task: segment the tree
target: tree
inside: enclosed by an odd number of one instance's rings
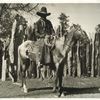
[[[67,34],[67,30],[69,26],[68,22],[69,22],[68,16],[69,17],[68,15],[67,17],[65,13],[61,13],[59,17],[58,17],[60,21],[60,24],[57,29],[57,34],[58,36],[62,36]],[[66,63],[64,67],[64,75],[66,78],[67,72],[67,68],[71,69],[68,67],[67,59],[68,61],[68,54],[67,56]],[[70,73],[70,72],[69,71],[69,73]]]
[[[25,3],[27,4],[20,3],[16,4],[6,3],[2,3],[4,4],[0,4],[0,36],[4,37],[8,35],[9,34],[11,34],[12,22],[13,24],[14,17],[12,13],[10,12],[13,10],[17,12],[20,10],[22,11],[26,11],[25,12],[33,14],[35,10],[36,11],[38,9],[38,5],[40,4],[35,4]]]
[[[69,21],[68,17],[70,17],[65,15],[67,14],[61,13],[59,17],[58,17],[60,21],[60,25],[58,30],[59,30],[58,34],[60,32],[62,35],[65,34],[69,26],[68,21],[69,23]]]
[[[98,24],[95,28],[96,33],[100,33],[100,24]]]

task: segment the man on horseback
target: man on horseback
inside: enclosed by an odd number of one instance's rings
[[[51,54],[50,49],[52,45],[50,42],[50,40],[53,34],[55,33],[53,28],[52,24],[46,17],[50,15],[52,13],[47,13],[47,8],[46,7],[42,7],[41,9],[42,10],[36,13],[39,17],[40,15],[40,19],[35,23],[34,29],[35,33],[34,31],[35,35],[37,41],[38,40],[40,39],[42,43],[43,41],[44,45],[41,50],[41,53],[40,56],[41,54],[40,58],[41,56],[40,60],[40,64],[47,65],[45,64],[50,64],[51,62]]]
[[[52,56],[49,56],[52,58],[53,55],[53,63],[55,67],[55,79],[54,84],[53,91],[56,91],[57,89],[57,85],[58,87],[59,92],[60,94],[58,95],[62,95],[61,94],[63,88],[62,87],[63,71],[64,65],[66,61],[66,55],[70,50],[74,44],[76,42],[72,39],[75,38],[75,39],[88,40],[85,38],[83,38],[87,36],[82,32],[82,29],[78,28],[73,25],[68,32],[68,34],[66,38],[65,37],[65,36],[60,37],[55,39],[54,46],[55,47],[51,50],[50,50],[50,48],[48,49],[51,51],[52,51]],[[41,53],[40,51],[41,51],[40,49],[42,48],[42,51],[44,50],[44,48],[45,46],[50,47],[52,46],[52,44],[50,44],[49,40],[49,36],[51,37],[51,35],[46,35],[45,34],[43,38],[41,35],[41,39],[39,36],[37,39],[37,41],[34,41],[28,40],[24,42],[19,46],[18,50],[19,58],[18,56],[19,60],[18,59],[19,65],[18,63],[19,67],[18,68],[22,75],[22,85],[25,93],[26,91],[27,93],[26,80],[26,71],[28,70],[29,66],[29,64],[27,62],[27,57],[30,61],[31,60],[36,63],[36,65],[38,64],[37,60],[39,52]],[[42,29],[44,28],[41,28],[42,31],[38,30],[38,28],[37,28],[35,29],[34,29],[37,33],[38,35],[38,32],[42,32],[43,31]],[[49,65],[48,64],[49,62],[44,63],[44,59],[43,62],[43,63],[42,62],[40,58],[40,60],[41,64],[45,64]],[[47,58],[44,53],[44,56],[43,54],[43,52],[42,53],[43,56],[43,57]],[[37,31],[35,30],[37,29]],[[44,32],[46,32],[45,30]],[[41,57],[42,59],[42,55]],[[36,33],[35,34],[36,36]],[[44,43],[41,43],[42,42]],[[46,49],[47,51],[47,48]],[[21,71],[20,70],[21,68]]]

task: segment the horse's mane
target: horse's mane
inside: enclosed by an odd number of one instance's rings
[[[57,51],[62,52],[62,50],[66,50],[64,51],[68,50],[66,49],[68,45],[69,48],[71,48],[73,44],[78,43],[76,42],[82,40],[83,45],[85,42],[86,44],[88,40],[89,42],[89,39],[87,33],[78,25],[73,25],[70,27],[70,29],[67,34],[66,32],[66,35],[63,35],[63,36],[56,39],[56,42],[59,42],[55,44],[57,45],[55,46],[59,47],[56,49],[60,49]],[[61,48],[60,46],[61,44]],[[61,39],[62,39],[62,40],[61,41]],[[62,45],[63,45],[63,46],[62,47]]]

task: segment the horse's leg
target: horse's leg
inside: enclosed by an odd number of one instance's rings
[[[11,78],[12,82],[14,82],[14,78],[12,74],[12,65],[10,65],[9,68],[9,77]]]
[[[14,78],[12,76],[10,71],[9,73],[9,77],[11,78],[12,82],[14,82]]]
[[[53,70],[51,70],[52,75],[53,79],[55,75],[55,71]]]
[[[22,83],[25,94],[26,93],[28,92],[26,85],[26,71],[23,71],[22,74]]]
[[[14,82],[17,82],[18,78],[17,80],[18,77],[17,76],[17,65],[15,65],[14,68]]]
[[[37,67],[37,78],[41,77],[40,76],[40,67],[39,69],[40,65],[40,62],[38,62]]]
[[[52,73],[51,74],[51,69],[49,67],[48,65],[46,71],[47,69],[47,78],[50,78]]]
[[[48,78],[51,79],[54,77],[54,73],[53,70],[49,69],[48,71],[49,75]]]
[[[41,75],[43,81],[45,78],[45,64],[42,69],[41,67]]]
[[[53,92],[56,92],[58,80],[58,74],[56,74],[55,77],[54,83]],[[56,73],[58,73],[57,71]]]
[[[47,71],[48,75],[49,79],[50,79],[54,78],[55,74],[55,69],[51,67],[55,65],[50,64],[50,68],[49,65]]]
[[[25,93],[29,92],[27,91],[26,82],[26,66],[27,65],[23,64],[22,69],[22,84],[24,92]]]
[[[59,83],[58,88],[58,92],[61,93],[57,96],[61,96],[62,90],[62,81],[63,75],[64,63],[62,63],[59,65],[58,74],[58,79]]]
[[[21,77],[22,83],[21,84],[21,88],[23,88],[23,72],[21,73]]]
[[[14,64],[10,64],[9,71],[9,76],[12,80],[12,82],[17,82],[17,76],[16,69]]]
[[[17,77],[18,81],[20,79],[20,75],[21,73],[20,72],[23,65],[23,61],[20,54],[20,47],[18,47],[18,68],[17,73],[18,79]],[[21,76],[22,76],[22,75],[21,74]]]
[[[58,71],[59,63],[56,63],[56,67],[55,76],[54,83],[53,92],[57,92],[56,91],[58,80]]]

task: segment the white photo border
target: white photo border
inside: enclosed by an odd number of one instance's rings
[[[100,3],[100,0],[0,0],[0,3]]]

